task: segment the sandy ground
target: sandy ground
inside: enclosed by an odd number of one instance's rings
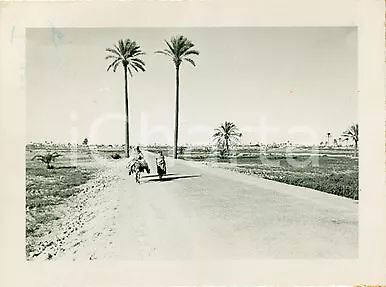
[[[80,194],[70,200],[61,212],[65,214],[64,219],[57,222],[53,231],[42,238],[41,249],[31,260],[107,260],[202,260],[279,258],[286,259],[338,258],[356,258],[358,254],[358,206],[356,201],[316,191],[287,185],[196,163],[179,160],[167,159],[168,175],[160,182],[155,174],[155,160],[152,154],[144,153],[152,169],[150,175],[144,175],[141,184],[136,184],[133,176],[128,175],[125,159],[107,163],[107,169],[94,180],[87,183]]]

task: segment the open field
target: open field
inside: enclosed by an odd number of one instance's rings
[[[288,152],[283,148],[260,149],[258,148],[240,148],[228,158],[221,158],[213,151],[206,148],[196,148],[190,149],[186,148],[183,154],[178,158],[194,161],[204,162],[212,166],[219,167],[237,172],[258,176],[266,179],[273,180],[293,185],[306,187],[329,193],[358,200],[358,187],[359,177],[358,158],[354,157],[354,153],[353,149],[345,148],[326,148],[315,150],[308,148],[294,148]],[[156,152],[161,149],[165,154],[172,155],[171,148],[162,147],[156,147],[149,150]]]
[[[27,256],[31,252],[37,249],[36,242],[40,237],[51,230],[51,224],[67,215],[60,210],[63,210],[69,199],[77,195],[81,191],[80,187],[90,180],[96,177],[100,170],[94,163],[92,155],[85,150],[75,153],[69,150],[60,149],[56,149],[62,156],[55,160],[53,169],[47,169],[44,164],[36,160],[31,160],[34,155],[39,154],[45,154],[46,150],[36,150],[26,149],[26,250]],[[49,149],[51,152],[55,149]]]

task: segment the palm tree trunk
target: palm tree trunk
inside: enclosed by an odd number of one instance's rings
[[[125,148],[126,157],[129,158],[129,120],[128,101],[128,89],[127,70],[127,66],[124,66],[125,85],[125,110],[126,114],[125,123],[125,137],[126,141]]]
[[[178,137],[178,128],[179,104],[179,66],[176,66],[176,95],[175,118],[175,122],[174,141],[174,148],[173,153],[174,159],[177,159],[177,155]]]
[[[358,141],[355,141],[355,156],[358,156]]]

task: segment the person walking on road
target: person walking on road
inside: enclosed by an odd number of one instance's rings
[[[129,159],[129,162],[127,167],[129,170],[129,175],[134,172],[133,169],[134,164],[139,161],[140,162],[144,161],[144,156],[138,145],[135,149],[133,149]]]
[[[164,157],[161,150],[160,152],[159,150],[159,154],[156,158],[157,173],[159,177],[160,181],[162,179],[163,175],[167,174],[166,173],[166,162]]]

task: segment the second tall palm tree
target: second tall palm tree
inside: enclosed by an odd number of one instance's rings
[[[107,48],[106,50],[109,54],[105,59],[113,59],[112,63],[108,66],[107,71],[111,69],[115,72],[119,65],[122,65],[124,70],[125,92],[125,106],[126,116],[125,120],[126,142],[126,157],[129,157],[129,114],[128,107],[129,103],[128,96],[128,88],[127,71],[129,71],[130,76],[133,76],[132,71],[133,70],[137,72],[139,71],[145,71],[145,64],[138,56],[146,54],[142,52],[140,46],[136,42],[129,39],[124,40],[119,40],[118,45],[114,45],[114,48]]]
[[[177,156],[178,139],[179,105],[179,74],[180,66],[183,61],[187,61],[194,66],[196,66],[195,62],[188,56],[199,55],[199,51],[193,49],[194,45],[192,42],[182,35],[174,36],[169,42],[165,40],[167,47],[166,49],[159,51],[154,52],[156,53],[163,54],[169,56],[173,61],[175,65],[176,73],[176,87],[175,110],[175,119],[174,142],[173,156],[176,160]]]

